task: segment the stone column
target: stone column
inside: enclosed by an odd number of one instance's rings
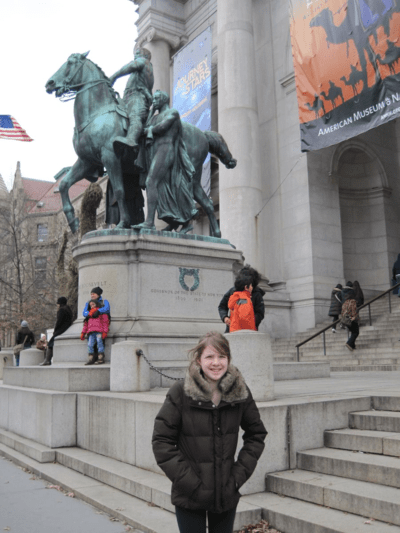
[[[257,225],[256,215],[262,207],[262,193],[260,169],[259,128],[257,102],[252,12],[253,12],[252,0],[218,0],[217,11],[218,33],[218,109],[219,131],[224,137],[234,158],[239,161],[235,170],[228,170],[220,163],[219,168],[220,223],[222,235],[243,252],[247,262],[262,270],[258,252],[258,248],[262,242],[261,227]]]
[[[152,56],[151,61],[153,65],[154,75],[154,85],[153,92],[158,89],[159,89],[171,94],[171,87],[170,70],[171,62],[170,57],[171,49],[175,49],[178,48],[182,40],[181,38],[155,28],[151,27],[145,34],[142,40],[140,40],[140,46],[149,50]]]

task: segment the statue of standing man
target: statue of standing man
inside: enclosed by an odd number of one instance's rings
[[[124,93],[123,99],[129,116],[129,128],[126,137],[117,136],[113,143],[114,149],[117,154],[121,154],[126,149],[136,158],[139,151],[139,140],[142,133],[144,125],[147,119],[152,100],[152,91],[154,83],[153,67],[151,63],[151,54],[147,49],[141,48],[136,48],[134,60],[123,67],[109,78],[112,86],[118,78],[130,74]]]
[[[149,168],[145,184],[146,188],[148,211],[146,221],[132,228],[137,229],[155,229],[154,223],[156,211],[159,219],[163,220],[169,224],[168,231],[175,229],[182,225],[182,232],[187,232],[194,228],[189,223],[197,213],[193,197],[193,184],[192,180],[195,174],[195,169],[188,155],[183,137],[182,128],[179,112],[175,109],[169,107],[170,98],[167,93],[157,90],[153,97],[153,106],[144,130]]]

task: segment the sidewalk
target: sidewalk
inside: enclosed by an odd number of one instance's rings
[[[21,533],[123,533],[127,531],[137,533],[139,531],[124,525],[120,522],[111,521],[109,516],[86,503],[75,498],[69,497],[64,493],[55,489],[46,489],[50,484],[19,467],[7,459],[0,457],[0,532]]]

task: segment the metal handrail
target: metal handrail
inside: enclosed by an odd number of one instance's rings
[[[329,325],[319,331],[300,343],[296,345],[297,355],[297,363],[300,359],[300,347],[313,339],[318,336],[322,334],[323,336],[323,342],[324,356],[326,356],[326,345],[325,332],[340,322],[341,319],[336,320],[338,321],[333,322]],[[389,289],[377,296],[372,299],[358,308],[358,311],[368,306],[369,316],[369,325],[372,325],[371,309],[370,305],[387,294],[389,294],[389,314],[392,310],[391,303],[391,298],[390,293],[396,288],[400,287],[400,282],[393,286]]]

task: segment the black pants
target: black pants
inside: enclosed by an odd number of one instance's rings
[[[339,316],[337,315],[333,315],[333,317],[332,322],[336,322],[339,318]]]
[[[349,328],[348,328],[351,334],[347,342],[347,344],[351,346],[354,350],[355,346],[355,341],[359,335],[359,324],[355,321],[354,320]]]
[[[206,515],[208,515],[208,533],[232,533],[236,511],[236,508],[227,511],[222,513],[214,513],[204,510],[190,510],[178,507],[176,507],[176,516],[180,533],[206,533]]]

